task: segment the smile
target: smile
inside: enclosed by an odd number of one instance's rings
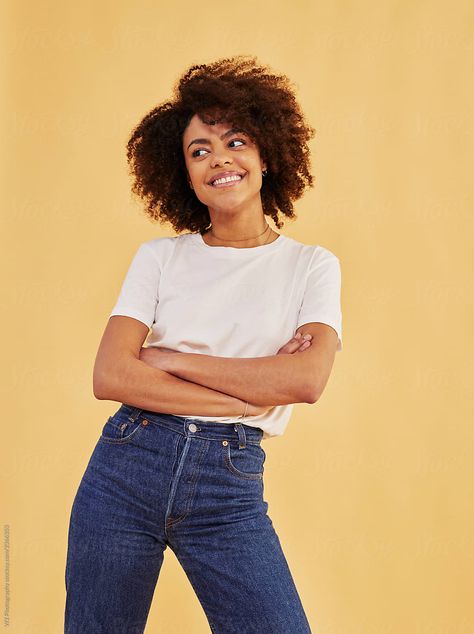
[[[219,178],[209,185],[214,188],[227,188],[235,186],[245,178],[245,175],[241,176],[237,175],[234,175],[222,178]]]

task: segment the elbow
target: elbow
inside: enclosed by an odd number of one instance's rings
[[[314,404],[318,401],[319,395],[315,395],[313,392],[313,394],[309,394],[305,399],[304,402],[308,404]]]
[[[307,386],[304,392],[302,402],[309,404],[313,404],[317,402],[322,392],[317,384],[312,384],[314,385]]]
[[[103,380],[94,375],[93,380],[93,393],[95,398],[99,400],[107,400],[106,391],[106,386]]]
[[[95,398],[99,400],[111,400],[112,384],[111,386],[112,378],[112,372],[108,371],[101,370],[97,367],[95,367],[93,373],[93,393]]]
[[[126,393],[130,384],[131,373],[134,368],[130,369],[130,362],[136,360],[136,356],[128,359],[116,358],[111,363],[110,359],[106,364],[102,362],[96,362],[93,372],[93,393],[95,398],[99,400],[104,400],[123,401],[124,397],[124,389]]]
[[[94,385],[93,387],[93,391],[94,397],[98,400],[107,400],[107,397],[105,396],[105,392],[99,391]]]
[[[313,377],[310,384],[306,383],[303,396],[304,398],[304,402],[310,404],[314,404],[319,400],[325,389],[329,378],[329,373],[318,372],[317,376]]]

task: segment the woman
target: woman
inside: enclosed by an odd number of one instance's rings
[[[327,383],[337,349],[342,350],[339,259],[324,247],[304,244],[274,231],[265,220],[269,215],[280,229],[278,214],[293,218],[293,203],[312,182],[307,142],[315,132],[306,124],[287,78],[258,65],[254,57],[239,56],[189,68],[176,86],[173,99],[150,111],[134,130],[126,149],[134,180],[133,191],[146,201],[150,218],[169,222],[180,235],[153,239],[140,245],[129,267],[100,344],[94,368],[94,395],[123,404],[104,426],[76,494],[70,518],[66,572],[65,632],[143,633],[166,547],[170,546],[183,567],[203,607],[213,633],[300,634],[311,630],[263,496],[264,440],[284,433],[294,402],[315,403]]]

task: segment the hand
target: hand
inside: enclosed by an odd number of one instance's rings
[[[302,335],[302,333],[297,333],[293,338],[288,341],[285,345],[280,348],[276,354],[292,354],[296,352],[300,352],[307,349],[311,345],[312,335],[308,334]]]

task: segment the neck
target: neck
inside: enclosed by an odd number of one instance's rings
[[[268,224],[267,219],[263,212],[261,201],[257,208],[254,204],[253,208],[248,208],[244,211],[230,210],[209,209],[211,221],[211,227],[203,235],[205,242],[212,246],[223,246],[240,247],[244,248],[262,245],[272,241],[277,235]]]

